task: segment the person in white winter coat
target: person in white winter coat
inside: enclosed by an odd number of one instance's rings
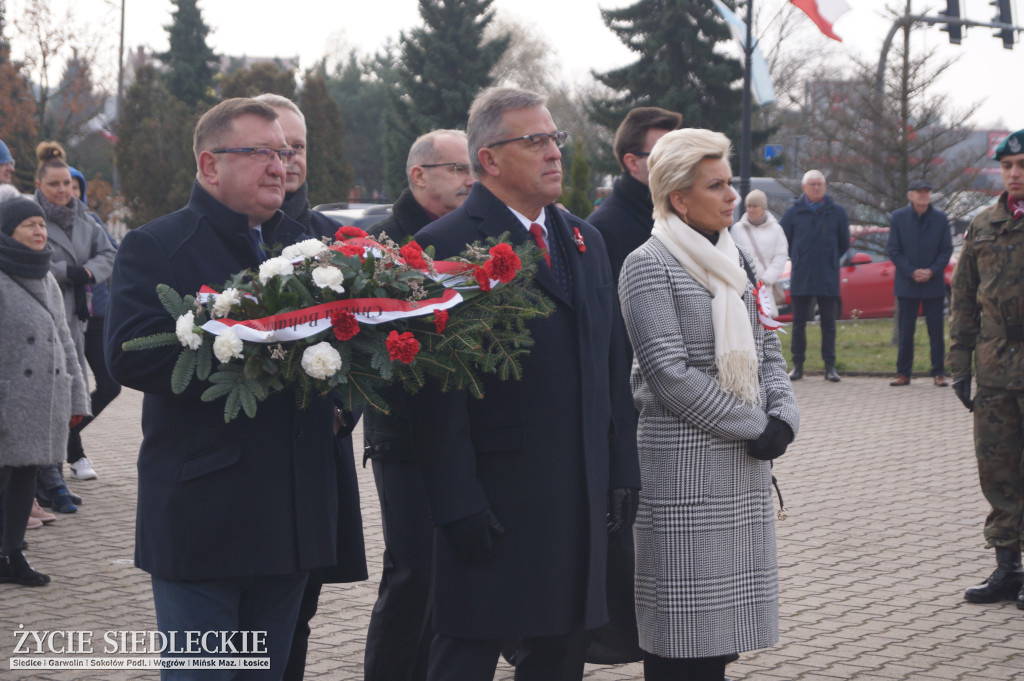
[[[780,224],[767,208],[767,197],[763,191],[754,189],[748,194],[745,201],[746,211],[738,222],[732,226],[730,232],[736,245],[744,249],[752,256],[757,278],[769,287],[774,287],[781,277],[789,254],[788,242]],[[776,303],[782,302],[776,296]]]

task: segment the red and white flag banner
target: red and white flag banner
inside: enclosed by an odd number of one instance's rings
[[[226,328],[232,328],[242,341],[265,343],[294,341],[315,335],[331,328],[330,314],[334,312],[346,311],[352,314],[360,324],[381,324],[401,319],[427,315],[456,306],[463,301],[462,295],[453,289],[447,289],[441,297],[419,301],[415,303],[389,298],[370,298],[346,299],[258,319],[244,320],[219,319],[206,322],[201,329],[217,336]],[[213,291],[200,291],[209,294]]]
[[[842,40],[833,30],[834,23],[851,8],[845,0],[790,0],[793,5],[805,12],[824,34],[830,38],[841,42]]]

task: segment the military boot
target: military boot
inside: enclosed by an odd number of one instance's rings
[[[1017,600],[1018,606],[1023,608],[1020,592],[1024,586],[1024,571],[1021,564],[1021,554],[1019,550],[1007,547],[996,547],[997,569],[981,584],[967,589],[964,594],[965,600],[975,603],[992,603],[1002,600]]]

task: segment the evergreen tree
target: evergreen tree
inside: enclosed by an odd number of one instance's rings
[[[196,170],[195,160],[191,147],[193,130],[196,119],[185,104],[171,95],[152,65],[144,65],[137,70],[134,83],[126,91],[116,132],[118,137],[116,151],[121,177],[121,191],[130,215],[127,221],[130,227],[135,227],[181,208],[188,200]]]
[[[277,62],[268,61],[254,64],[250,67],[236,69],[223,78],[221,85],[221,98],[225,99],[237,97],[252,97],[265,93],[274,93],[294,100],[296,89],[295,74],[294,70],[285,69]]]
[[[639,57],[632,64],[593,76],[615,92],[612,96],[594,101],[593,118],[613,131],[629,111],[638,106],[656,106],[683,113],[685,126],[707,128],[725,132],[735,139],[739,136],[742,99],[742,67],[740,62],[715,47],[721,42],[731,40],[731,33],[710,0],[641,0],[622,9],[601,10],[603,22]],[[726,4],[734,9],[735,1],[726,0]]]
[[[195,111],[200,104],[214,101],[214,80],[216,56],[206,41],[210,30],[204,21],[196,0],[171,0],[176,8],[172,15],[172,24],[165,27],[169,36],[169,50],[156,56],[168,66],[164,77],[167,88],[171,95],[185,104],[191,111]]]
[[[359,59],[354,51],[349,54],[347,61],[337,66],[334,75],[327,78],[328,92],[340,108],[345,127],[344,143],[354,174],[353,181],[366,197],[372,196],[374,191],[383,192],[385,183],[383,153],[387,117],[381,114],[389,110],[392,99],[391,91],[394,87],[395,47],[389,43],[373,57]]]
[[[563,174],[563,192],[559,201],[573,214],[585,219],[593,210],[593,206],[588,196],[590,170],[587,162],[583,143],[572,144],[573,150],[569,165],[568,182],[566,184],[566,175]]]
[[[392,104],[392,114],[385,146],[385,163],[389,191],[395,193],[406,184],[405,163],[409,147],[417,136],[436,128],[465,129],[470,104],[479,92],[493,83],[492,72],[508,46],[510,38],[506,35],[486,42],[482,36],[494,16],[491,6],[494,0],[419,0],[419,11],[424,24],[402,36],[402,52],[397,71],[401,94]]]
[[[301,93],[300,108],[305,117],[307,129],[307,178],[309,201],[312,206],[323,203],[346,201],[352,186],[353,173],[346,157],[343,139],[344,129],[340,107],[328,94],[326,80],[322,72],[315,69],[306,74]]]

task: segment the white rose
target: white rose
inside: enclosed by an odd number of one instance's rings
[[[346,289],[342,286],[343,278],[343,274],[340,268],[319,266],[312,270],[312,278],[315,284],[321,288],[328,288],[337,293],[342,293]]]
[[[258,277],[261,283],[265,285],[272,277],[277,276],[291,275],[294,271],[293,265],[287,258],[281,257],[275,257],[267,260],[260,265]]]
[[[337,373],[342,368],[342,361],[339,352],[327,342],[321,342],[306,349],[303,353],[301,363],[303,370],[312,377],[318,379],[325,379]]]
[[[219,361],[223,363],[228,363],[234,358],[243,358],[243,342],[238,336],[232,327],[228,327],[219,334],[214,341],[213,346],[213,350],[214,354]]]
[[[318,239],[308,239],[301,242],[285,247],[282,252],[281,257],[291,260],[295,260],[300,258],[309,259],[316,257],[322,251],[326,248],[323,242]]]
[[[217,295],[212,309],[213,317],[226,317],[231,308],[240,304],[240,294],[238,290],[234,288],[229,288]]]
[[[176,324],[176,335],[183,346],[195,350],[201,346],[203,337],[195,332],[195,328],[194,313],[190,311],[178,317]]]

